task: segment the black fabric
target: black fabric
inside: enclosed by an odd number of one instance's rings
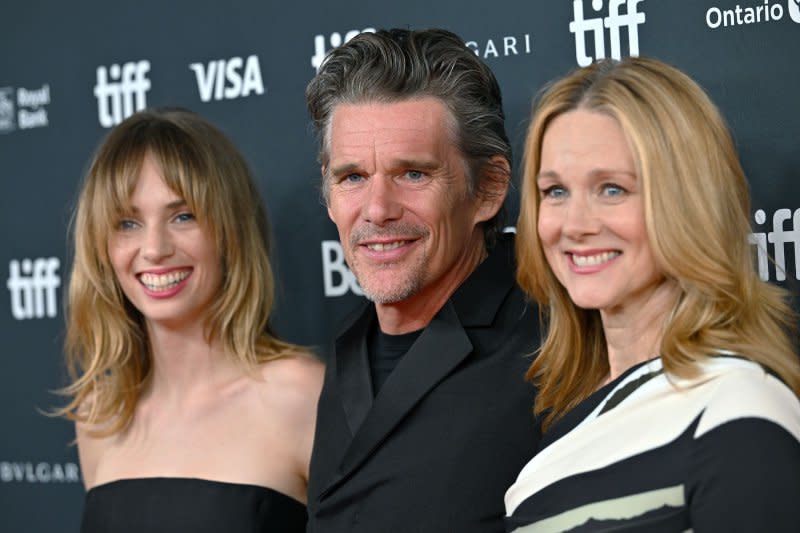
[[[267,487],[188,478],[143,478],[119,480],[94,487],[87,492],[81,528],[81,533],[291,533],[304,532],[307,518],[305,505],[290,497]]]
[[[539,341],[537,308],[529,303],[514,281],[513,241],[505,236],[429,323],[383,384],[380,394],[373,397],[367,349],[369,329],[377,322],[374,305],[368,304],[336,340],[328,364],[319,406],[309,485],[309,533],[493,532],[503,530],[503,494],[537,446],[540,434],[532,414],[534,388],[523,379]]]
[[[377,395],[386,380],[391,373],[419,336],[422,330],[398,335],[387,334],[380,330],[376,322],[371,329],[369,337],[368,351],[370,372],[373,386],[373,395]]]
[[[609,411],[618,405],[637,389],[655,377],[663,373],[663,370],[658,370],[641,376],[627,384],[614,393],[605,403],[599,414],[601,415],[606,412]]]

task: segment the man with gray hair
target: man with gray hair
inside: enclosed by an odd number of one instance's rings
[[[308,106],[319,135],[323,193],[330,217],[336,225],[348,264],[370,302],[357,312],[334,342],[320,400],[308,491],[309,532],[482,532],[503,530],[503,494],[536,449],[540,433],[532,414],[534,389],[523,378],[539,340],[535,308],[515,285],[512,238],[502,233],[502,207],[510,183],[510,145],[505,131],[500,89],[493,74],[455,34],[442,30],[391,30],[362,34],[331,52],[306,90]]]

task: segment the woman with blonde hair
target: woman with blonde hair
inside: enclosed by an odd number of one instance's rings
[[[748,242],[750,205],[747,184],[731,138],[719,112],[696,83],[675,68],[653,59],[630,58],[620,61],[605,60],[577,70],[550,85],[538,99],[528,133],[517,245],[519,283],[542,306],[547,336],[527,376],[539,387],[534,412],[543,418],[544,435],[540,449],[506,494],[508,531],[800,531],[800,362],[788,335],[795,324],[783,290],[761,280],[754,271],[752,249]]]
[[[303,349],[278,339],[267,325],[273,297],[266,216],[246,163],[232,143],[215,127],[189,110],[167,109],[137,113],[112,130],[97,152],[82,187],[74,219],[74,260],[68,294],[66,353],[74,381],[65,390],[72,400],[61,412],[75,421],[81,468],[87,491],[82,532],[304,531],[306,488],[318,397],[322,378],[322,365]]]

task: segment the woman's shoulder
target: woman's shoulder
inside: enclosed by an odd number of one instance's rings
[[[272,403],[277,402],[282,406],[282,410],[291,416],[297,416],[300,412],[312,410],[316,412],[316,405],[322,386],[324,374],[324,364],[313,354],[305,350],[295,349],[278,358],[258,364],[257,373],[260,378],[253,383],[263,397]]]
[[[324,365],[320,359],[310,352],[302,349],[295,349],[285,353],[281,357],[259,364],[259,374],[264,380],[276,386],[290,386],[303,389],[320,387],[324,373]]]
[[[112,433],[113,429],[113,421],[111,420],[101,423],[94,423],[84,419],[75,422],[75,433],[82,479],[87,489],[94,485],[95,476],[100,459],[112,443],[116,434]],[[79,414],[84,410],[88,411],[89,407],[86,400],[79,409]]]
[[[788,386],[766,368],[744,357],[726,353],[712,358],[701,365],[703,373],[711,378],[708,383],[713,391],[710,395],[697,431],[698,436],[708,432],[726,423],[740,419],[755,418],[765,420],[781,426],[800,441],[800,400]]]

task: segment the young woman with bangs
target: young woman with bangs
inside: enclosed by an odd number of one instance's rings
[[[75,421],[81,468],[87,491],[82,532],[175,532],[304,531],[306,488],[317,401],[323,374],[322,365],[305,350],[276,338],[268,324],[274,289],[269,257],[269,232],[265,213],[245,160],[223,133],[195,113],[177,109],[138,112],[113,129],[98,150],[82,187],[73,223],[74,257],[68,296],[66,354],[74,381],[64,390],[72,399],[60,412]]]

